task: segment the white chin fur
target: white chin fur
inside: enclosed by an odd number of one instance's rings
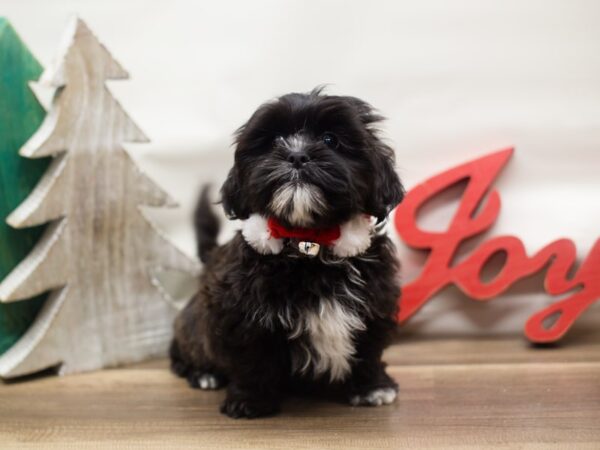
[[[318,213],[323,211],[325,204],[321,191],[318,187],[311,185],[290,183],[283,186],[276,190],[271,201],[270,206],[273,211],[277,216],[286,218],[292,225],[299,226],[307,226],[311,224],[312,218],[312,213]]]

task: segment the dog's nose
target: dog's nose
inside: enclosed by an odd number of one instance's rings
[[[290,154],[287,159],[295,168],[299,168],[310,160],[309,156],[303,151],[298,151]]]

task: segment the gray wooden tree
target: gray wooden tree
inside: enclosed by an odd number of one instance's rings
[[[49,297],[35,322],[22,338],[0,358],[0,375],[5,377],[17,376],[56,366],[63,373],[77,372],[141,360],[165,353],[176,308],[162,296],[153,274],[162,267],[195,272],[197,265],[170,244],[151,224],[140,207],[175,206],[174,202],[146,176],[141,173],[122,146],[122,142],[147,142],[147,138],[127,115],[104,84],[106,79],[125,79],[129,75],[111,56],[81,20],[74,18],[69,26],[58,59],[42,74],[41,81],[56,88],[52,105],[43,124],[19,152],[26,158],[54,157],[51,165],[32,193],[8,218],[8,223],[16,229],[50,223],[34,250],[0,283],[0,300],[4,302],[21,301],[50,290]]]

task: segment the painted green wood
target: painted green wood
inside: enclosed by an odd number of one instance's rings
[[[41,124],[45,112],[28,86],[29,81],[38,79],[42,71],[42,67],[28,50],[7,20],[0,17],[0,280],[4,278],[30,251],[39,238],[44,226],[23,230],[15,230],[8,226],[5,221],[7,216],[26,198],[48,166],[48,160],[31,160],[20,157],[18,153],[20,148]],[[42,305],[45,295],[31,300],[13,303],[0,304],[0,354],[6,350],[24,333],[35,317]]]

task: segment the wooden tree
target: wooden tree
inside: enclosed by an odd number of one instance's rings
[[[116,365],[164,354],[171,332],[175,306],[163,298],[153,273],[165,267],[186,271],[195,271],[196,265],[163,238],[147,219],[140,206],[174,206],[174,202],[148,178],[139,171],[122,146],[122,142],[147,142],[147,138],[127,115],[105,85],[105,79],[125,79],[129,75],[111,56],[81,20],[74,18],[69,26],[58,59],[42,75],[41,82],[57,88],[52,105],[41,127],[21,149],[19,154],[28,158],[54,157],[49,168],[32,193],[7,219],[14,228],[30,227],[49,222],[43,237],[30,254],[0,283],[0,300],[6,302],[22,300],[49,290],[49,297],[33,325],[19,341],[0,358],[0,376],[11,377],[31,373],[50,367],[58,367],[61,374]]]
[[[48,165],[47,159],[29,160],[22,158],[18,155],[18,150],[41,124],[46,113],[28,86],[29,81],[36,80],[42,72],[42,67],[19,38],[17,34],[6,19],[0,17],[0,280],[6,276],[31,250],[40,237],[44,227],[33,228],[25,230],[15,230],[6,224],[5,219],[27,196],[42,176]],[[23,302],[0,305],[0,355],[12,346],[26,330],[38,313],[45,295]]]

